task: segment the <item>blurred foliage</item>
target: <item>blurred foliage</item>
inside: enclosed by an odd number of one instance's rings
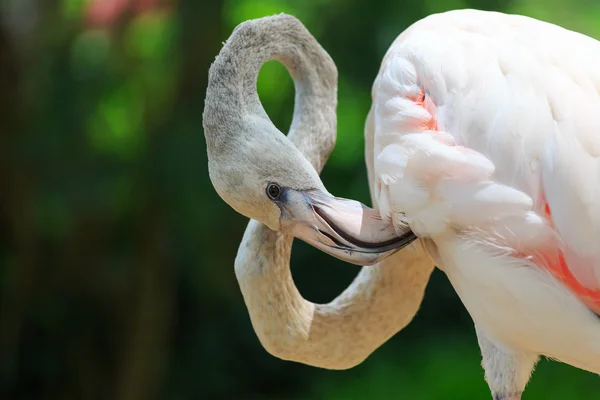
[[[233,28],[244,20],[286,11],[299,17],[335,59],[340,73],[338,144],[322,176],[332,193],[370,203],[363,157],[363,123],[370,104],[370,88],[384,53],[395,37],[413,22],[433,12],[469,7],[527,14],[600,38],[600,3],[593,0],[431,0],[416,2],[389,0],[169,0],[3,0],[0,4],[0,185],[0,399],[379,399],[460,399],[489,398],[471,320],[443,274],[435,271],[417,318],[361,365],[349,371],[326,371],[277,359],[264,352],[253,331],[233,273],[233,261],[247,221],[218,198],[209,181],[201,119],[208,67]],[[329,301],[351,281],[359,269],[333,259],[300,242],[294,244],[293,273],[304,296],[316,302]],[[527,399],[597,398],[597,376],[556,363],[542,362],[525,394]],[[272,61],[262,69],[258,83],[260,96],[274,123],[284,132],[290,126],[294,87],[284,67]]]

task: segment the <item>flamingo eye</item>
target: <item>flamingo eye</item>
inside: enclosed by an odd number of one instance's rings
[[[281,189],[280,186],[274,183],[271,183],[267,185],[266,192],[268,196],[271,200],[275,200],[278,199],[281,193]]]

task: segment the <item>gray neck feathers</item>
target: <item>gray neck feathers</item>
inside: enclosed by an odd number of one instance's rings
[[[245,129],[248,117],[257,117],[272,125],[259,99],[256,89],[258,73],[263,64],[270,60],[276,60],[285,65],[294,80],[296,93],[294,115],[291,128],[288,137],[312,164],[319,173],[335,144],[337,92],[337,70],[331,58],[302,24],[294,17],[283,14],[244,22],[237,26],[210,68],[203,120],[204,130],[208,148],[209,157],[228,151],[235,151],[236,147],[243,145],[243,134],[251,131]]]

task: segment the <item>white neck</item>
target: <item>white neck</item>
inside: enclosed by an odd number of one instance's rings
[[[358,364],[390,337],[409,323],[419,308],[427,282],[434,266],[418,242],[389,257],[376,266],[364,267],[351,285],[331,303],[322,305],[313,304],[302,297],[294,284],[289,266],[292,238],[270,230],[259,222],[251,220],[246,230],[235,261],[236,274],[255,330],[263,346],[272,354],[281,358],[330,369],[344,369]],[[245,129],[243,116],[249,114],[269,120],[256,93],[256,78],[261,65],[269,59],[276,59],[285,65],[294,79],[296,91],[295,113],[291,129],[287,137],[320,173],[334,145],[336,133],[337,71],[331,58],[298,20],[285,14],[246,22],[237,27],[211,68],[203,121],[209,156],[229,151],[234,153],[242,141],[238,134]]]
[[[388,339],[410,322],[420,306],[426,285],[434,266],[418,241],[375,266],[364,267],[351,285],[333,301],[323,305],[311,303],[303,298],[294,284],[289,265],[291,252],[292,238],[270,230],[259,222],[251,220],[246,230],[235,261],[235,272],[255,331],[263,346],[272,354],[280,358],[329,369],[345,369],[357,365]]]

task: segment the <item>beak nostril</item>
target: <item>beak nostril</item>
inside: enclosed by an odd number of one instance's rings
[[[332,230],[349,243],[366,249],[377,249],[401,243],[407,244],[416,239],[416,237],[413,232],[409,230],[404,234],[382,242],[374,243],[366,242],[353,237],[340,228],[317,206],[313,204],[312,207],[314,211]]]
[[[328,238],[337,246],[344,249],[350,249],[350,248],[339,241],[332,235],[319,229],[317,229],[318,232],[324,236],[325,236]]]

